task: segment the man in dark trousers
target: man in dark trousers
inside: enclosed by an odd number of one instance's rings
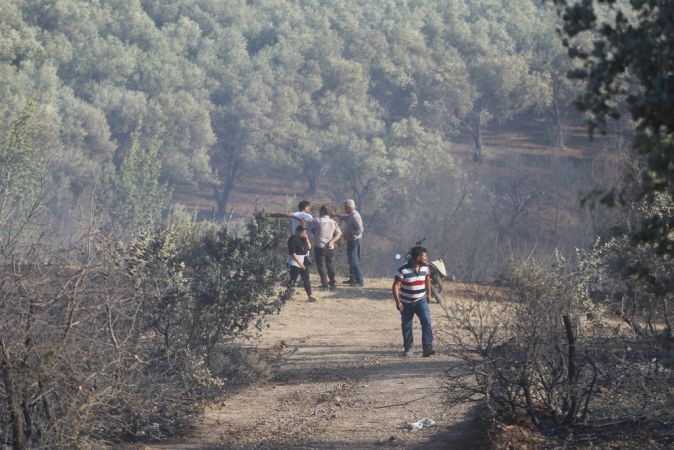
[[[403,356],[409,356],[413,343],[413,332],[412,327],[415,313],[420,320],[422,331],[422,341],[423,357],[428,357],[434,355],[433,345],[433,336],[430,315],[429,300],[432,295],[430,272],[427,262],[428,258],[426,248],[419,246],[414,246],[410,252],[410,257],[406,264],[402,265],[397,271],[392,288],[392,292],[397,308],[401,315],[401,324],[404,348]]]
[[[294,234],[288,239],[288,250],[287,263],[289,270],[289,288],[293,288],[298,277],[301,276],[306,294],[309,302],[317,301],[312,295],[312,291],[310,282],[309,271],[305,264],[306,257],[312,247],[307,235],[307,230],[302,224],[296,226]]]
[[[314,251],[314,258],[321,281],[321,290],[334,290],[336,286],[335,284],[334,253],[335,242],[341,238],[341,232],[340,228],[337,224],[330,216],[330,212],[327,205],[322,205],[319,212],[319,216],[312,221],[309,226],[310,233],[313,237]]]

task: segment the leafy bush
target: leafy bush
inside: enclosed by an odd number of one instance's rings
[[[165,437],[183,431],[195,414],[195,399],[220,391],[226,383],[221,374],[229,376],[237,371],[225,364],[241,364],[250,360],[251,370],[237,370],[249,377],[265,371],[263,364],[253,358],[218,359],[214,372],[210,359],[224,349],[220,345],[248,335],[264,316],[281,309],[286,293],[276,291],[283,269],[279,247],[285,234],[260,215],[255,217],[240,234],[212,223],[197,223],[180,213],[158,228],[144,231],[128,246],[98,229],[89,229],[67,249],[52,250],[44,238],[29,238],[26,233],[3,233],[9,237],[0,250],[0,388],[0,434],[3,444],[20,448],[84,448],[127,440]]]
[[[263,316],[279,311],[286,297],[276,290],[285,273],[283,260],[285,253],[282,249],[286,234],[278,227],[274,228],[265,216],[259,214],[248,224],[245,236],[238,236],[226,228],[219,229],[214,223],[195,223],[184,215],[174,216],[165,226],[138,236],[130,247],[130,270],[144,295],[147,330],[152,332],[156,349],[165,355],[168,361],[183,361],[178,355],[201,355],[209,362],[213,352],[221,345],[244,333],[252,325],[259,328]]]
[[[674,296],[673,282],[674,278],[674,267],[671,254],[661,251],[659,244],[649,241],[635,241],[635,231],[639,229],[644,218],[648,222],[652,220],[665,220],[674,214],[674,203],[670,197],[659,193],[652,202],[641,201],[631,204],[625,211],[624,224],[607,237],[598,241],[584,259],[585,263],[593,266],[594,270],[590,282],[592,287],[594,301],[624,321],[637,336],[672,335],[672,327],[674,316],[670,304]]]

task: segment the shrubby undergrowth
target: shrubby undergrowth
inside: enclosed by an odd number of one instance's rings
[[[246,232],[238,236],[226,227],[221,228],[210,222],[196,223],[185,217],[174,218],[164,227],[149,233],[143,233],[129,246],[130,271],[143,295],[148,328],[152,331],[156,348],[170,361],[181,355],[197,354],[208,362],[221,345],[244,333],[253,325],[259,328],[265,315],[279,311],[285,298],[276,291],[285,272],[282,257],[286,254],[279,247],[285,240],[286,234],[260,214],[247,225]]]
[[[231,348],[237,338],[245,337],[264,316],[280,310],[285,298],[277,288],[283,266],[276,258],[282,234],[259,214],[240,232],[210,223],[196,223],[189,218],[178,214],[160,226],[143,231],[127,245],[118,241],[114,234],[99,227],[88,228],[68,249],[51,249],[44,235],[34,235],[29,222],[18,235],[4,226],[0,259],[0,409],[2,444],[20,448],[88,448],[121,441],[156,438],[179,432],[189,425],[197,398],[215,394],[226,386],[225,377],[235,373],[226,362],[246,359]]]
[[[670,289],[666,285],[671,278],[672,265],[669,256],[659,253],[656,244],[635,242],[633,230],[639,226],[641,218],[669,214],[671,203],[662,195],[655,204],[642,202],[631,205],[624,218],[625,227],[615,227],[586,252],[579,251],[574,264],[557,255],[554,264],[545,267],[530,260],[516,261],[507,268],[505,287],[476,289],[471,300],[459,301],[447,306],[448,334],[452,350],[461,362],[451,368],[448,387],[451,399],[456,402],[479,401],[488,405],[493,417],[499,421],[525,417],[540,431],[570,432],[581,428],[586,431],[619,424],[632,426],[637,417],[639,423],[672,424],[674,419],[668,407],[672,378]]]
[[[474,300],[448,305],[449,335],[462,362],[453,368],[449,389],[454,400],[485,400],[495,416],[507,412],[525,412],[536,425],[542,424],[542,418],[552,418],[560,424],[572,424],[586,417],[591,393],[597,381],[596,350],[583,344],[584,328],[592,325],[581,319],[588,310],[586,291],[576,288],[583,274],[570,272],[564,259],[558,256],[554,269],[546,270],[529,261],[511,264],[507,272],[509,289],[475,291]]]

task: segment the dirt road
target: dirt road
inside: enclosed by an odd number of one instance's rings
[[[335,292],[317,293],[318,302],[308,303],[302,292],[289,301],[280,315],[270,318],[270,327],[261,337],[258,346],[283,348],[283,357],[270,380],[250,386],[207,409],[200,425],[185,442],[147,446],[152,449],[206,449],[223,448],[246,449],[277,448],[308,449],[377,448],[460,449],[477,447],[470,421],[465,421],[466,408],[449,409],[443,402],[443,372],[452,361],[443,351],[441,332],[443,312],[439,304],[431,304],[438,353],[429,359],[421,356],[420,327],[415,317],[415,348],[412,356],[402,357],[399,315],[390,296],[390,280],[369,280],[364,288],[342,287]],[[423,418],[433,419],[437,426],[413,432],[406,425]],[[452,301],[451,287],[445,291],[446,301]]]

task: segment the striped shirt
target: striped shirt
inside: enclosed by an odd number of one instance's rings
[[[402,303],[415,303],[425,298],[426,296],[426,280],[429,276],[429,266],[420,264],[418,274],[413,264],[409,262],[399,268],[395,276],[395,280],[401,282],[400,287],[399,296]]]

